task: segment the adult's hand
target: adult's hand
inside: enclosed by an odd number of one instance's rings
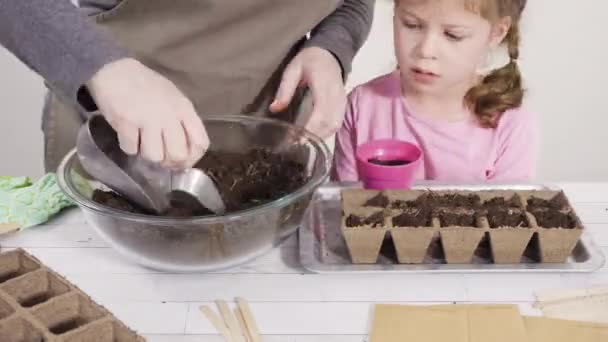
[[[200,159],[209,146],[209,139],[201,119],[197,114],[191,102],[171,81],[134,59],[126,58],[105,65],[95,74],[87,84],[88,89],[102,114],[118,134],[121,149],[126,153],[132,155],[139,154],[144,158],[153,162],[161,162],[164,166],[175,169],[189,168]]]
[[[303,126],[310,131],[325,139],[330,137],[340,128],[344,116],[346,101],[346,95],[342,77],[342,70],[336,58],[329,51],[316,47],[310,47],[302,50],[290,63],[284,72],[275,100],[270,106],[270,110],[274,112],[280,112],[288,106],[299,86],[308,86],[312,93],[313,101],[313,110],[309,113],[302,113],[297,119],[296,124]]]

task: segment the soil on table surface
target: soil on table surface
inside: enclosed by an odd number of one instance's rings
[[[227,213],[247,209],[273,201],[293,192],[305,184],[309,180],[304,165],[282,154],[274,153],[266,149],[257,148],[244,153],[231,153],[219,151],[209,151],[195,167],[203,170],[214,180],[225,203]],[[176,216],[181,217],[211,215],[211,211],[182,196],[174,196],[171,200],[171,209],[162,216]],[[146,214],[145,210],[132,203],[116,193],[96,190],[93,195],[93,200],[116,209],[136,213]]]

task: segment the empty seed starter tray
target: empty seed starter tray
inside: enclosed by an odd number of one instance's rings
[[[104,342],[137,342],[146,340],[129,329],[107,310],[96,303],[80,290],[44,265],[39,260],[20,249],[0,254],[0,342],[83,342],[87,341]]]
[[[560,189],[543,186],[523,185],[495,186],[430,186],[407,190],[365,190],[355,186],[343,184],[330,184],[317,189],[300,231],[300,254],[303,265],[313,272],[416,271],[427,272],[498,271],[537,272],[541,271],[588,272],[598,269],[604,264],[604,256],[588,234],[564,192]]]

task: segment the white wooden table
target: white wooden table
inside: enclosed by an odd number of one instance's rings
[[[22,247],[75,284],[113,312],[129,326],[155,342],[206,341],[222,341],[197,308],[202,304],[212,304],[215,299],[231,300],[239,295],[248,299],[266,341],[308,342],[313,341],[344,342],[365,342],[369,327],[370,310],[375,303],[429,304],[436,303],[518,303],[525,314],[538,314],[532,306],[535,291],[554,288],[578,288],[608,283],[608,266],[592,274],[508,274],[394,275],[325,275],[309,274],[299,265],[297,236],[293,236],[278,249],[246,265],[227,271],[209,274],[186,275],[159,273],[145,269],[124,260],[112,249],[107,246],[85,222],[78,209],[71,209],[45,225],[1,238],[0,244],[4,250]],[[608,256],[608,183],[562,184],[578,213],[604,252]]]

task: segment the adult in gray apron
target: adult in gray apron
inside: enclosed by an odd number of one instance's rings
[[[122,0],[118,4],[95,15],[96,22],[110,31],[120,44],[133,52],[137,59],[173,82],[192,102],[199,115],[212,114],[235,114],[268,115],[268,106],[274,97],[284,69],[294,56],[300,51],[308,33],[345,2],[336,0]],[[76,133],[85,118],[73,105],[50,92],[47,100],[43,123],[45,146],[45,169],[53,172],[67,152],[75,146]],[[310,111],[310,101],[299,94],[292,102],[289,108],[283,113],[284,119],[293,121],[298,112]]]

